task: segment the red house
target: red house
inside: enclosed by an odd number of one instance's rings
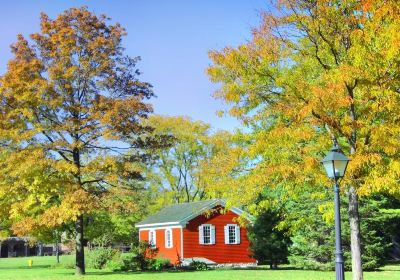
[[[178,204],[166,207],[161,210],[157,213],[136,224],[139,229],[139,240],[146,240],[155,247],[159,249],[156,257],[161,257],[170,259],[172,264],[184,261],[190,262],[192,259],[204,261],[210,264],[246,263],[255,265],[256,261],[251,255],[246,228],[240,226],[236,219],[239,215],[244,214],[243,211],[237,208],[233,208],[227,211],[220,211],[224,209],[225,203],[221,200],[210,200]]]

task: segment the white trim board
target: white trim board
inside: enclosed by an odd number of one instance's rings
[[[185,229],[181,228],[181,258],[183,261],[184,257],[184,243],[183,245],[184,240],[183,235],[183,230]]]
[[[181,223],[179,222],[166,222],[164,223],[154,223],[138,225],[135,225],[135,227],[140,228],[159,227],[172,227],[176,226],[180,227],[181,225]]]
[[[156,226],[156,224],[151,224],[149,225],[145,228],[139,228],[139,232],[146,230],[151,230],[168,229],[180,228],[184,227],[182,225],[166,226]]]

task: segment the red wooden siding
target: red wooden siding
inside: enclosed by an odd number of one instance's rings
[[[245,228],[240,227],[240,244],[225,244],[224,226],[228,224],[239,224],[233,220],[239,216],[229,210],[226,214],[215,213],[210,217],[206,217],[201,215],[191,220],[183,231],[183,243],[184,247],[183,254],[185,259],[195,257],[203,257],[218,263],[254,263],[257,261],[251,257],[251,253],[249,250],[250,243],[247,237],[247,232]],[[211,224],[215,226],[215,244],[211,245],[203,245],[199,244],[199,238],[198,227],[202,224]]]
[[[166,258],[170,259],[171,263],[176,264],[181,256],[181,228],[172,228],[172,240],[173,244],[172,248],[165,248],[165,228],[160,229],[155,229],[156,235],[156,246],[159,250],[156,256],[158,258]],[[141,229],[139,235],[141,241],[148,240],[149,232],[150,229]]]

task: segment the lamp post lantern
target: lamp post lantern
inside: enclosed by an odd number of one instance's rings
[[[335,227],[336,261],[335,269],[336,273],[336,280],[345,280],[344,271],[344,261],[342,248],[341,241],[341,228],[340,205],[340,196],[338,180],[343,177],[346,171],[347,166],[350,159],[345,156],[342,152],[335,138],[334,144],[331,150],[321,162],[322,163],[329,178],[333,179],[334,183],[334,201]]]

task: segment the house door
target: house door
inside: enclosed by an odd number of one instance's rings
[[[1,244],[1,258],[7,258],[8,256],[8,245],[6,244]]]

